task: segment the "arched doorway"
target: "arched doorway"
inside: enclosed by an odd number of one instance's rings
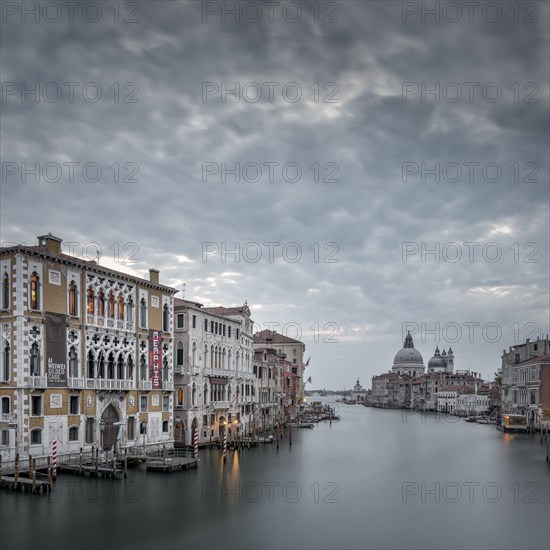
[[[117,426],[114,425],[115,422],[119,422],[119,415],[114,406],[111,403],[104,411],[101,418],[100,427],[102,434],[102,446],[103,450],[107,450],[113,448],[115,444],[117,435]]]
[[[177,446],[181,446],[184,442],[184,431],[185,429],[184,424],[182,420],[178,418],[175,422],[174,425],[174,437],[175,443]]]

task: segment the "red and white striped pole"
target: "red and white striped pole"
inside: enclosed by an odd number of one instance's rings
[[[224,462],[226,461],[227,453],[227,429],[224,429],[223,442],[223,458]]]
[[[57,440],[52,441],[52,474],[55,479],[57,475]]]
[[[198,443],[198,429],[195,429],[193,438],[194,446],[194,451],[195,457],[198,461],[198,454],[199,450]]]

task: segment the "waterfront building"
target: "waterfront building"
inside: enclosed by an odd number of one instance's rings
[[[462,393],[464,394],[459,394],[456,400],[456,407],[455,414],[460,416],[483,415],[489,413],[489,398],[488,394],[472,393]]]
[[[540,337],[533,341],[527,338],[525,343],[509,347],[508,351],[503,350],[502,359],[502,413],[525,415],[529,425],[534,426],[538,425],[542,416],[542,412],[540,392],[541,380],[541,367],[550,362],[550,339]]]
[[[0,345],[1,454],[3,459],[13,459],[16,454],[51,455],[52,441],[56,440],[58,453],[86,451],[99,447],[103,449],[120,448],[142,444],[172,444],[172,335],[173,299],[176,289],[159,283],[159,271],[151,268],[148,280],[102,266],[96,261],[84,260],[62,252],[62,239],[50,234],[38,237],[37,246],[14,245],[0,249],[1,308],[0,315],[1,340]]]
[[[220,441],[226,429],[231,437],[244,432],[250,432],[258,398],[256,390],[256,376],[253,371],[252,321],[250,311],[246,303],[240,307],[205,307],[199,302],[175,298],[175,334],[174,338],[175,374],[174,436],[176,446],[192,445],[194,431],[198,430],[200,444]]]
[[[255,428],[263,430],[272,429],[278,423],[283,420],[284,416],[294,412],[292,407],[295,396],[295,389],[292,378],[298,375],[292,375],[292,364],[284,358],[284,354],[279,354],[275,348],[262,348],[256,347],[254,355],[254,372],[257,377],[257,390],[259,397],[258,408],[259,414],[256,418]]]
[[[352,390],[351,395],[351,399],[357,403],[362,404],[366,402],[367,394],[367,390],[363,388],[358,378],[357,381]]]
[[[441,351],[436,347],[434,354],[428,363],[427,373],[424,365],[422,355],[414,346],[413,339],[409,331],[402,347],[395,355],[392,367],[389,372],[372,378],[372,389],[368,402],[374,406],[387,407],[409,408],[428,411],[442,410],[437,398],[440,393],[443,397],[443,406],[448,408],[452,405],[456,409],[455,404],[456,395],[453,399],[445,393],[464,388],[466,393],[471,393],[481,386],[482,382],[479,373],[468,370],[454,370],[454,354],[451,348]]]
[[[278,355],[292,363],[293,382],[295,386],[293,393],[296,397],[294,407],[304,403],[304,394],[305,384],[304,373],[309,361],[304,363],[305,344],[298,340],[286,336],[270,330],[264,330],[254,334],[254,348],[261,348],[267,347],[276,349]]]
[[[397,407],[397,402],[395,396],[395,385],[399,383],[399,375],[396,373],[385,373],[380,375],[372,377],[372,383],[371,402],[374,407],[390,408]]]

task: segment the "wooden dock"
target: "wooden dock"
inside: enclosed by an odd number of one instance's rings
[[[3,464],[0,457],[0,487],[7,488],[16,491],[28,491],[32,493],[46,493],[51,490],[53,481],[50,457],[46,457],[47,460],[39,460],[38,465],[36,458],[30,457],[25,460],[20,459],[19,454],[14,461]]]

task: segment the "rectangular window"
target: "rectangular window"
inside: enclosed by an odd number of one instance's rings
[[[2,430],[1,429],[0,435],[1,433],[0,440],[0,445],[4,446],[8,446],[9,444],[9,430],[4,430],[6,429]]]
[[[203,415],[203,425],[208,425],[208,415]]]
[[[41,439],[42,430],[40,429],[35,429],[31,431],[31,444],[41,444]]]
[[[135,438],[135,417],[128,417],[127,424],[127,439],[130,440],[134,440]]]
[[[178,314],[177,317],[177,328],[184,328],[184,315],[182,314]]]
[[[196,327],[196,315],[193,315],[192,318],[192,328],[195,329]]]
[[[166,419],[162,424],[162,432],[164,433],[168,433],[169,429],[169,423]]]
[[[147,412],[147,396],[141,396],[140,401],[140,412]]]
[[[94,443],[94,418],[88,418],[86,419],[85,430],[85,442],[86,444],[90,444]]]
[[[215,414],[211,414],[211,425],[214,425],[215,423]]]
[[[163,396],[163,411],[169,411],[170,399],[170,397],[168,396]]]
[[[2,414],[9,414],[10,412],[10,402],[9,398],[5,397],[2,398],[1,406],[1,410]]]
[[[238,328],[236,330],[236,338],[238,341],[239,337],[239,332],[240,332]]]
[[[78,415],[79,413],[79,396],[70,396],[70,403],[69,401],[70,409],[69,414],[74,415]]]
[[[204,331],[206,331],[207,333],[208,329],[208,321],[206,318],[204,321]]]
[[[184,351],[183,347],[178,347],[177,350],[176,358],[176,362],[177,366],[183,366],[184,362]]]
[[[211,333],[214,333],[214,321],[211,321],[210,330]]]
[[[224,323],[223,328],[223,336],[226,336],[226,326]]]
[[[79,428],[75,426],[69,428],[69,441],[78,441],[79,439]]]
[[[40,396],[32,396],[31,399],[31,415],[36,416],[41,416],[42,412],[42,397]]]
[[[230,325],[228,328],[228,337],[231,338],[231,334],[232,328]]]

